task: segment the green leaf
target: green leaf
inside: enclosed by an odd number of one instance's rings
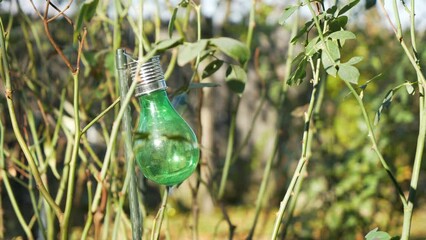
[[[291,73],[288,80],[287,79],[287,84],[291,86],[293,85],[297,85],[301,84],[306,76],[306,68],[308,63],[306,55],[304,53],[300,53],[292,62],[292,66],[296,66],[295,70]]]
[[[226,81],[227,85],[230,89],[232,91],[235,93],[241,94],[244,90],[245,86],[245,84],[247,81],[247,75],[243,68],[237,65],[236,65],[231,64],[227,69],[226,74]]]
[[[366,0],[365,7],[366,11],[367,10],[375,6],[376,4],[376,0]]]
[[[134,132],[134,140],[141,140],[148,139],[150,136],[150,132],[144,132],[136,131],[138,132]]]
[[[313,19],[309,20],[311,21],[306,22],[304,26],[300,29],[296,35],[291,41],[291,43],[295,43],[300,37],[308,33],[310,30],[314,25],[315,24]]]
[[[202,76],[203,79],[210,76],[214,73],[223,65],[223,61],[218,59],[211,62],[205,67],[203,71]]]
[[[355,67],[351,65],[347,64],[340,64],[339,67],[338,73],[339,77],[346,81],[348,81],[352,83],[357,84],[360,75],[359,70]]]
[[[390,240],[391,238],[391,237],[387,232],[379,231],[378,232],[378,228],[376,228],[372,230],[365,236],[366,240]]]
[[[337,6],[335,5],[333,5],[333,6],[326,10],[326,13],[333,15],[334,15],[337,10]]]
[[[83,21],[90,21],[93,17],[96,11],[97,6],[99,2],[99,0],[90,0],[83,3],[81,8],[80,9],[78,17],[75,25],[76,27],[76,32],[77,32],[81,31],[82,27]]]
[[[182,43],[183,38],[171,38],[173,39],[168,39],[159,41],[155,44],[154,48],[155,48],[157,52],[165,51],[166,50],[174,47]]]
[[[337,40],[343,40],[354,39],[356,38],[355,34],[349,31],[344,30],[340,31],[334,32],[329,35],[330,38]]]
[[[321,54],[321,60],[324,68],[328,74],[334,77],[336,77],[337,70],[334,65],[335,65],[335,63],[324,50],[323,50]]]
[[[184,8],[186,8],[189,4],[189,0],[183,0],[177,5]]]
[[[346,5],[342,7],[340,11],[339,10],[339,15],[341,15],[348,11],[358,4],[361,1],[359,0],[355,0]]]
[[[199,54],[203,52],[207,46],[208,42],[208,40],[202,39],[202,40],[192,43],[188,43],[184,45],[180,46],[177,61],[179,66],[183,66],[191,61],[196,58]]]
[[[354,65],[362,61],[363,57],[358,56],[354,56],[356,57],[353,57],[347,62],[344,64]]]
[[[341,29],[345,28],[346,25],[348,21],[348,17],[346,16],[340,16],[336,18],[333,18],[329,23],[329,31],[334,32],[340,31]]]
[[[174,28],[174,24],[176,19],[178,9],[177,7],[173,9],[173,12],[171,18],[169,22],[168,28],[168,32],[169,38],[171,38],[173,33]]]
[[[394,91],[394,89],[393,89],[389,91],[388,92],[385,96],[385,97],[382,102],[375,116],[374,125],[377,125],[381,118],[381,115],[383,111],[389,108],[393,99]]]
[[[105,57],[104,64],[105,69],[109,70],[110,73],[114,73],[115,71],[115,54],[111,51],[112,52],[108,52]]]
[[[322,63],[324,68],[328,74],[334,76],[335,78],[337,71],[335,65],[339,63],[340,59],[340,53],[339,48],[336,42],[332,41],[328,41],[327,40],[326,45],[328,52],[324,49],[322,50],[321,57]]]
[[[189,89],[193,89],[208,88],[216,87],[221,86],[217,83],[207,82],[196,83],[192,82],[191,84],[190,82]]]
[[[99,1],[100,0],[94,0],[92,1],[84,3],[88,5],[85,6],[87,6],[87,10],[85,16],[85,20],[89,22],[93,17],[96,12],[96,9],[98,5]]]
[[[278,21],[279,24],[282,25],[283,25],[288,18],[300,7],[297,5],[294,6],[290,6],[285,8]]]
[[[410,82],[407,82],[405,85],[406,89],[408,94],[413,95],[415,93],[415,89],[414,88]]]
[[[246,63],[248,60],[250,55],[249,50],[246,45],[239,41],[231,38],[224,37],[220,37],[218,38],[214,38],[209,41],[221,51],[230,57],[242,64]]]
[[[319,36],[316,37],[309,41],[305,48],[305,55],[310,56],[312,56],[321,49],[322,42],[320,41],[319,40]]]
[[[340,52],[338,44],[334,41],[327,41],[326,44],[328,51],[330,54],[334,63],[338,63],[340,60]]]
[[[74,41],[77,41],[77,38],[83,26],[83,22],[89,22],[93,17],[96,12],[96,9],[99,2],[99,0],[90,0],[83,3],[78,14],[78,16],[75,24],[75,28],[73,36]]]

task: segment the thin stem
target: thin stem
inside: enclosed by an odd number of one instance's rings
[[[40,214],[40,210],[37,204],[37,200],[35,195],[34,192],[34,188],[33,179],[30,175],[28,186],[28,193],[29,191],[30,198],[34,212],[35,218],[36,218],[39,229],[38,230],[45,239],[47,238],[45,227],[42,221]],[[49,214],[50,216],[50,211]],[[1,143],[0,145],[1,147]]]
[[[408,195],[407,204],[404,209],[404,215],[401,239],[405,240],[409,239],[411,227],[414,203],[416,197],[417,189],[421,167],[425,143],[426,129],[426,122],[424,121],[426,118],[426,99],[424,95],[425,94],[426,82],[423,74],[420,68],[420,60],[417,55],[415,31],[415,1],[411,0],[411,9],[410,13],[411,27],[411,46],[413,50],[414,54],[413,60],[410,60],[417,73],[419,93],[419,131],[417,141],[416,150],[410,184],[409,194]],[[407,56],[410,58],[411,54],[409,54],[408,49],[404,45],[402,41],[401,43]]]
[[[62,175],[57,192],[55,199],[56,204],[60,205],[64,194],[66,189],[67,179],[68,181],[69,167],[69,163],[71,160],[72,150],[73,152],[72,138],[71,134],[67,131],[65,127],[62,127],[66,136],[67,140],[67,145],[65,151],[64,159],[64,163],[65,167],[63,168]]]
[[[197,196],[198,194],[202,179],[202,171],[201,164],[198,165],[196,170],[197,176],[195,187],[191,186],[192,202],[191,208],[193,221],[192,232],[192,239],[194,240],[198,239],[199,229],[198,231],[199,217],[199,208]],[[202,88],[198,92],[198,98],[199,100],[197,108],[196,119],[196,124],[197,128],[195,132],[198,140],[198,144],[202,147],[202,134],[201,111],[203,103],[203,99],[204,93]],[[201,41],[201,6],[197,4],[190,0],[191,7],[192,6],[196,12],[197,20],[197,42]],[[193,82],[199,82],[201,78],[198,72],[198,68],[201,61],[201,53],[198,53],[195,63],[193,66],[193,72],[192,76],[188,85]],[[189,20],[190,8],[187,8],[187,17],[185,23],[186,25]],[[202,152],[200,152],[200,159],[203,159]]]
[[[80,133],[81,135],[87,132],[88,129],[96,123],[112,109],[120,102],[120,98],[117,98],[113,103],[104,110],[98,115],[82,129]]]
[[[92,215],[91,210],[92,194],[92,183],[90,180],[87,182],[88,200],[88,211],[87,215],[86,224],[85,224],[81,238],[82,239],[86,239],[89,231],[90,230],[93,219],[93,213]]]
[[[256,201],[255,214],[251,228],[249,234],[246,239],[250,240],[253,238],[262,206],[264,201],[267,184],[271,171],[272,163],[275,158],[279,148],[278,147],[280,140],[281,135],[280,133],[280,129],[283,121],[284,115],[280,114],[277,124],[277,132],[275,136],[274,142],[273,151],[268,159],[264,169],[262,180],[257,197]],[[291,67],[291,63],[294,56],[294,44],[289,44],[285,65],[286,67],[285,71],[285,75],[282,81],[282,87],[280,88],[279,101],[280,105],[277,113],[281,113],[284,107],[285,96],[288,88],[287,81],[290,75]],[[296,16],[291,29],[290,39],[293,39],[297,33],[299,17],[299,13],[297,10]]]
[[[168,187],[166,187],[163,195],[162,202],[161,206],[154,220],[153,226],[153,230],[151,236],[151,240],[158,240],[160,236],[161,229],[162,223],[164,217],[164,213],[166,209],[169,192],[170,188]]]
[[[112,239],[117,239],[118,230],[121,222],[120,219],[122,218],[121,214],[122,214],[125,197],[126,196],[125,194],[128,189],[127,189],[129,186],[129,184],[132,179],[133,178],[131,174],[127,174],[124,180],[124,183],[122,188],[119,194],[119,201],[118,205],[115,219],[114,224]],[[135,234],[132,228],[132,235]],[[134,229],[137,231],[138,231],[138,229]],[[134,159],[130,159],[131,161]],[[140,231],[142,230],[140,229],[139,229]],[[141,238],[136,238],[139,239]]]
[[[137,81],[133,81],[130,87],[123,104],[126,107],[121,107],[119,112],[113,124],[107,148],[103,162],[103,165],[100,173],[98,177],[98,183],[92,204],[92,212],[96,211],[98,207],[101,195],[102,188],[104,184],[104,181],[106,177],[109,164],[110,164],[112,151],[119,129],[122,117],[123,117],[124,113],[127,109],[127,105],[128,105],[130,101],[137,84]]]
[[[361,98],[356,91],[348,81],[343,80],[346,85],[350,90],[352,94],[356,100],[358,104],[361,109],[364,120],[367,125],[368,131],[368,136],[372,144],[372,148],[378,157],[384,169],[385,169],[389,176],[396,190],[401,201],[404,206],[408,203],[401,188],[387,162],[386,162],[378,148],[377,141],[375,137],[372,125],[367,112],[365,108],[364,104]]]
[[[228,138],[228,142],[226,156],[219,188],[218,195],[218,200],[221,201],[223,197],[225,190],[227,179],[229,172],[234,146],[235,131],[236,123],[237,108],[235,108],[232,112],[231,116],[231,120]],[[239,97],[238,102],[239,103],[240,102]],[[238,103],[237,106],[239,105]]]
[[[316,69],[313,81],[313,87],[311,95],[311,99],[309,102],[309,106],[307,112],[305,112],[305,119],[303,135],[302,140],[302,152],[300,158],[298,162],[292,178],[282,201],[281,201],[279,210],[275,219],[274,227],[271,239],[276,239],[278,235],[280,226],[285,212],[287,208],[288,202],[293,195],[297,183],[301,177],[305,165],[308,161],[308,146],[309,140],[312,115],[316,103],[317,97],[317,93],[318,89],[321,85],[319,83],[319,67],[320,62],[318,59],[316,67],[312,69]],[[313,64],[312,57],[310,60],[311,64]]]
[[[77,165],[77,160],[79,151],[79,147],[81,135],[80,125],[79,102],[79,97],[80,93],[79,88],[79,70],[77,67],[77,71],[73,74],[74,82],[73,106],[74,108],[74,139],[73,150],[71,156],[71,160],[69,166],[69,170],[67,190],[67,194],[64,213],[64,220],[61,225],[61,235],[64,240],[68,239],[68,225],[70,218],[73,203],[74,199],[74,194],[75,176]]]
[[[400,19],[399,12],[397,4],[397,1],[395,0],[391,1],[393,2],[393,8],[395,16],[395,18],[397,26],[397,30],[396,34],[399,40],[400,39],[401,41],[402,37],[402,28]]]
[[[410,28],[411,42],[412,48],[413,50],[415,55],[417,55],[416,37],[415,22],[415,0],[411,0],[410,18],[410,24],[411,24]]]
[[[3,181],[6,189],[7,194],[11,203],[13,209],[20,224],[20,225],[24,231],[28,239],[32,240],[34,238],[30,229],[23,216],[15,197],[14,192],[10,184],[5,167],[5,163],[3,150],[4,138],[4,128],[1,122],[0,123],[0,173],[0,177]]]
[[[317,123],[316,121],[320,111],[324,97],[325,88],[326,84],[326,76],[325,72],[322,72],[323,76],[321,81],[319,82],[320,86],[317,94],[317,99],[314,107],[312,121],[313,119],[313,130],[309,131],[308,137],[306,158],[309,160],[312,154],[312,142],[315,128]],[[304,180],[307,174],[307,169],[308,163],[304,165],[301,171],[301,178],[297,182],[294,191],[294,195],[291,197],[287,213],[283,218],[283,222],[288,223],[283,226],[281,233],[281,239],[284,239],[287,232],[287,229],[290,224],[290,221],[297,203],[298,197],[300,193]],[[317,71],[318,74],[321,71]]]
[[[51,206],[60,222],[62,221],[63,214],[61,209],[55,202],[44,185],[39,172],[37,166],[31,153],[20,131],[17,120],[13,103],[13,97],[10,78],[9,69],[9,65],[7,57],[6,48],[4,37],[3,23],[0,18],[0,43],[1,55],[3,67],[3,73],[5,81],[5,88],[7,104],[10,118],[12,125],[13,130],[19,145],[24,154],[24,155],[28,162],[31,171],[34,177],[35,182],[37,187],[42,195],[46,200],[50,206]]]

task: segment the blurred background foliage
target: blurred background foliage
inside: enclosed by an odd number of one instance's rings
[[[395,235],[399,234],[402,221],[402,207],[390,182],[366,138],[367,131],[358,106],[341,80],[327,77],[323,103],[315,119],[315,136],[312,142],[312,153],[300,194],[291,219],[280,235],[289,239],[363,239],[366,233],[376,227]],[[284,76],[290,31],[290,26],[277,24],[278,19],[287,2],[259,0],[256,4],[255,17],[256,23],[247,71],[248,78],[238,111],[235,150],[251,127],[250,123],[265,91],[265,100],[247,145],[232,164],[224,198],[232,221],[236,228],[236,239],[247,237],[266,160],[271,155],[274,135],[278,130],[281,134],[278,157],[274,161],[262,212],[254,239],[268,239],[279,204],[300,155],[303,129],[303,113],[307,107],[312,86],[308,81],[288,89],[284,106],[280,108],[279,93]],[[2,22],[8,27],[9,49],[15,103],[21,127],[30,145],[34,142],[29,135],[28,111],[32,111],[45,156],[50,151],[54,152],[47,174],[51,191],[58,187],[54,172],[63,170],[67,138],[62,129],[55,149],[49,149],[47,134],[55,128],[62,88],[66,91],[65,115],[61,123],[72,132],[72,78],[62,61],[48,42],[41,22],[27,1],[20,1],[20,11],[16,1],[3,0],[0,4]],[[388,26],[381,21],[383,15],[374,7],[366,10],[362,0],[358,7],[349,14],[349,29],[357,35],[356,40],[348,41],[342,51],[343,59],[362,55],[363,61],[357,65],[361,74],[357,91],[363,91],[363,100],[372,119],[387,93],[396,86],[415,78],[415,74]],[[221,239],[227,236],[227,228],[214,197],[219,184],[225,157],[232,107],[235,103],[235,95],[226,87],[224,66],[219,71],[202,81],[218,83],[218,87],[205,89],[203,103],[203,163],[207,165],[208,185],[199,194],[201,239]],[[112,23],[116,17],[113,4],[105,0],[101,0],[90,22],[82,21],[88,32],[82,60],[80,109],[83,127],[118,97],[117,83],[114,77],[114,35]],[[376,128],[380,149],[395,171],[403,189],[408,189],[417,136],[418,102],[404,87],[393,93],[391,105],[384,109]],[[102,160],[108,133],[119,108],[115,108],[90,129],[83,143],[92,146],[94,154],[84,150],[79,161],[72,227],[73,235],[80,236],[88,203],[85,182],[96,177],[87,173],[86,168],[99,168],[97,157]],[[12,132],[4,94],[4,83],[0,80],[0,120],[6,128],[4,146],[7,172],[12,181],[13,189],[27,220],[33,217],[27,189],[19,182],[28,183],[28,175],[17,162],[26,163]],[[221,15],[202,15],[202,38],[228,37],[245,42],[249,13],[243,9],[247,4],[237,0],[216,1]],[[171,239],[189,239],[191,230],[191,202],[189,186],[185,183],[172,193],[166,214],[165,235]],[[168,39],[167,28],[175,1],[147,1],[144,29],[148,42]],[[426,219],[426,175],[423,163],[412,229],[413,239],[424,239]],[[61,17],[49,26],[53,36],[69,58],[75,59],[76,44],[73,38],[73,28]],[[1,188],[1,215],[4,238],[23,235],[5,191]],[[110,187],[109,198],[116,198],[122,183],[125,170],[121,145],[117,144],[109,174]],[[139,173],[140,190],[147,208],[147,227],[161,201],[159,187],[142,179]],[[172,95],[193,75],[190,64],[175,67],[169,80],[169,90]],[[134,31],[126,15],[121,17],[121,46],[136,54],[137,44]],[[193,126],[196,121],[194,112],[199,103],[198,95],[190,91],[178,108]],[[195,16],[191,15],[185,33],[187,43],[196,40]],[[418,51],[421,59],[425,59],[424,31],[419,29]],[[75,1],[67,14],[73,19],[77,19],[79,7],[84,1]],[[165,69],[177,48],[173,48],[162,54]],[[161,36],[155,36],[157,13],[161,13]],[[184,25],[185,11],[179,10],[177,21]],[[279,115],[283,116],[283,128],[275,128]],[[201,1],[201,10],[212,4]],[[135,11],[130,7],[129,15],[136,16]],[[135,113],[136,119],[138,106],[133,102]],[[157,3],[160,10],[154,10]]]

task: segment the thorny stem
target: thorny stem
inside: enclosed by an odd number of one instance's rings
[[[290,198],[294,195],[294,190],[297,183],[301,177],[302,171],[304,169],[304,165],[307,164],[308,158],[307,158],[309,138],[310,134],[310,125],[315,104],[316,104],[318,88],[322,86],[319,83],[319,67],[320,61],[318,61],[316,67],[316,75],[314,75],[313,84],[313,88],[310,99],[309,106],[307,111],[304,115],[305,120],[304,125],[304,130],[302,140],[302,152],[294,173],[286,192],[284,197],[280,204],[280,207],[276,217],[273,230],[271,239],[276,239],[278,235],[280,226],[286,209]],[[310,61],[312,65],[312,57]]]
[[[396,0],[393,1],[393,6],[396,22],[397,20],[397,29],[396,31],[385,8],[382,0],[380,0],[380,4],[387,17],[388,21],[395,31],[396,36],[409,60],[416,72],[418,80],[419,96],[419,129],[412,173],[408,197],[404,206],[404,215],[401,239],[405,240],[409,239],[410,233],[413,210],[414,206],[421,167],[423,152],[425,143],[426,127],[426,122],[424,121],[426,117],[426,98],[424,97],[426,85],[426,81],[422,71],[421,70],[420,61],[418,58],[417,53],[415,31],[415,0],[411,0],[411,9],[409,10],[410,16],[410,29],[412,53],[406,45],[402,35],[402,29],[399,16],[399,12]]]
[[[372,125],[367,112],[365,108],[364,104],[361,98],[356,91],[348,81],[343,80],[344,82],[351,92],[351,93],[355,98],[360,108],[365,122],[366,122],[368,130],[368,136],[372,144],[372,148],[373,150],[379,158],[380,161],[384,169],[385,169],[389,176],[396,189],[400,199],[404,206],[407,204],[406,199],[402,190],[399,184],[398,183],[396,178],[389,166],[388,164],[383,157],[379,149],[378,148],[377,141],[375,137]]]
[[[364,105],[361,98],[354,89],[349,82],[343,80],[347,86],[350,90],[352,95],[356,98],[357,102],[360,107],[365,121],[367,125],[368,131],[368,136],[373,146],[372,147],[379,159],[382,165],[388,174],[396,190],[403,205],[405,206],[407,202],[401,187],[397,181],[395,176],[378,148],[377,141],[375,137],[372,125]],[[321,27],[320,27],[318,18],[310,4],[307,4],[310,10],[317,27],[318,34],[321,40],[321,41],[325,43],[325,41]],[[331,56],[329,52],[328,48],[325,48],[326,53]],[[334,60],[333,58],[329,58]],[[403,42],[400,43],[403,44]],[[402,42],[402,37],[401,40]]]
[[[305,164],[301,171],[302,176],[297,182],[294,191],[294,195],[291,197],[287,213],[283,218],[282,222],[286,223],[281,231],[281,239],[285,239],[285,236],[287,232],[287,228],[289,227],[292,216],[297,203],[298,197],[300,193],[304,180],[307,174],[307,168],[308,164]],[[323,79],[319,84],[324,86],[320,86],[317,95],[317,99],[314,107],[312,119],[314,124],[311,124],[314,130],[310,130],[308,135],[307,150],[306,156],[309,161],[312,155],[312,143],[313,137],[315,133],[316,127],[316,121],[320,111],[324,96],[325,89],[326,83],[326,76],[325,73]]]
[[[267,161],[265,166],[261,184],[257,197],[256,202],[255,214],[251,228],[249,234],[246,239],[251,240],[254,235],[261,209],[262,205],[264,201],[267,183],[270,175],[270,171],[272,167],[272,163],[275,158],[279,148],[278,147],[280,141],[281,135],[280,131],[283,120],[284,115],[280,114],[277,124],[278,130],[275,136],[273,151],[269,157]],[[290,44],[288,48],[287,56],[285,65],[286,67],[285,71],[285,75],[282,81],[282,85],[280,89],[279,102],[279,107],[278,112],[281,113],[284,106],[285,96],[288,88],[287,81],[290,75],[291,69],[291,63],[293,58],[295,46],[294,44]],[[299,17],[299,13],[297,10],[296,16],[291,29],[290,39],[293,39],[297,33]],[[255,67],[257,66],[255,63]]]

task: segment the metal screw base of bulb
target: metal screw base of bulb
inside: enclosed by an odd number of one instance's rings
[[[129,65],[130,72],[132,80],[139,82],[135,90],[135,97],[136,97],[156,91],[166,89],[167,87],[164,77],[163,71],[161,67],[160,60],[159,56],[155,56],[147,61],[148,62],[142,63],[137,60],[132,61]]]

